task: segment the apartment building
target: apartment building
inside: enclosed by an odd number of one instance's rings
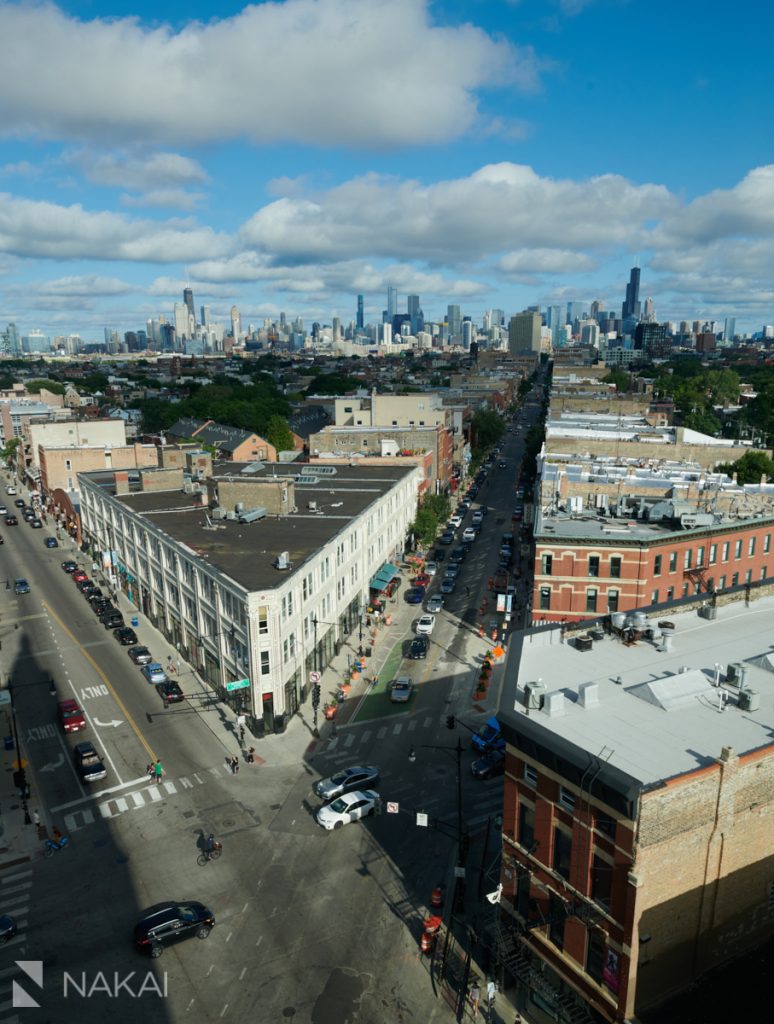
[[[501,900],[489,933],[497,962],[516,985],[516,1000],[534,1024],[594,1024],[630,1021],[698,982],[709,970],[754,948],[774,933],[774,858],[771,823],[774,806],[774,656],[771,645],[774,597],[746,603],[740,600],[720,608],[712,622],[691,613],[671,615],[668,621],[641,616],[633,635],[617,631],[589,642],[557,628],[530,631],[510,644],[499,717],[507,744],[502,833]],[[748,968],[740,961],[740,980]]]
[[[415,517],[421,473],[415,466],[318,466],[217,463],[209,475],[185,471],[178,463],[147,471],[79,474],[84,543],[130,600],[179,650],[183,659],[213,687],[223,700],[249,717],[253,735],[281,731],[309,693],[309,671],[324,669],[341,643],[361,623],[371,580],[385,563],[402,556],[408,527]]]

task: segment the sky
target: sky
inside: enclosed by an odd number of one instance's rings
[[[185,286],[224,324],[237,304],[244,326],[285,315],[310,323],[354,320],[357,294],[364,294],[366,320],[381,321],[388,286],[398,287],[400,312],[416,292],[427,320],[442,320],[449,302],[480,323],[486,309],[499,307],[507,317],[529,305],[598,301],[619,313],[631,265],[641,266],[641,301],[652,295],[659,320],[736,320],[737,331],[754,331],[774,321],[774,80],[770,73],[771,5],[742,0],[733,5],[714,0],[283,0],[272,3],[146,3],[141,0],[74,0],[68,4],[0,3],[0,324],[102,341],[105,328],[134,331],[161,314],[170,319]]]

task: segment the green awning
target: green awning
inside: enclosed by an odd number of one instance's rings
[[[381,591],[385,589],[389,584],[399,573],[399,568],[393,564],[388,562],[379,569],[370,582],[370,589]]]

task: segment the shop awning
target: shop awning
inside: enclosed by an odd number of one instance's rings
[[[380,568],[370,582],[370,589],[379,591],[384,590],[395,577],[399,575],[399,568],[393,564],[388,562]]]

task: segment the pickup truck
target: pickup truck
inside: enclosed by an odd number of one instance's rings
[[[472,742],[473,748],[480,753],[484,753],[491,750],[495,750],[500,751],[505,749],[505,741],[502,735],[502,731],[497,718],[492,716],[478,732],[473,735]]]

